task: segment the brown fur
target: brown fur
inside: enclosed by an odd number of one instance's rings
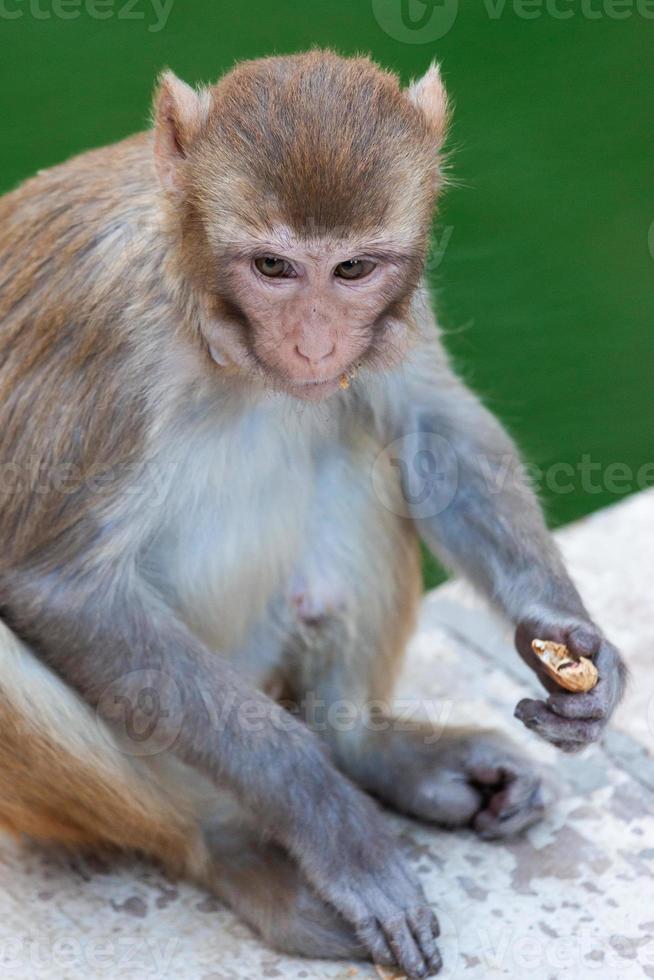
[[[144,760],[122,753],[111,731],[61,682],[35,661],[30,652],[0,623],[0,823],[14,833],[24,833],[36,838],[84,848],[133,848],[155,856],[173,870],[196,871],[201,864],[201,845],[197,831],[197,817],[190,802],[171,796],[163,778]]]
[[[2,404],[0,451],[5,494],[1,520],[4,561],[26,556],[35,543],[43,555],[49,543],[75,532],[85,517],[86,477],[130,462],[139,446],[147,388],[152,381],[136,337],[129,337],[128,320],[143,305],[161,303],[161,291],[154,272],[162,256],[153,237],[139,259],[134,244],[144,238],[140,228],[151,208],[154,170],[148,156],[149,137],[138,137],[117,146],[90,153],[33,179],[0,201],[0,400]],[[70,491],[54,492],[56,480],[65,478]],[[117,291],[112,284],[116,275],[124,284],[124,291]]]
[[[268,224],[283,222],[304,234],[314,226],[318,232],[362,230],[375,232],[393,225],[398,206],[413,213],[426,232],[430,221],[438,166],[434,135],[424,114],[408,100],[395,75],[381,70],[366,58],[344,60],[329,53],[315,51],[307,54],[242,63],[212,90],[212,104],[190,163],[191,204],[210,222],[219,218],[226,204],[239,225],[247,230],[255,219],[259,232]],[[215,177],[211,189],[206,184],[207,171]],[[259,205],[254,212],[251,205],[253,193]]]
[[[88,755],[77,758],[56,740],[55,732],[35,726],[8,701],[0,707],[0,726],[3,737],[0,784],[0,822],[15,833],[24,833],[34,838],[88,848],[109,846],[139,850],[157,857],[178,859],[187,852],[194,835],[194,821],[182,819],[178,809],[179,800],[171,800],[166,807],[162,798],[153,792],[150,800],[144,799],[147,780],[135,771],[131,783],[119,771],[120,780],[114,781],[109,771],[103,779],[101,758]]]

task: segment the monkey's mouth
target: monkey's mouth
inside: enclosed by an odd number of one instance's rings
[[[302,400],[309,401],[318,401],[329,397],[340,389],[340,377],[316,380],[300,381],[286,381],[284,385],[285,390],[290,394]]]
[[[335,383],[338,383],[340,376],[338,377],[332,377],[325,379],[320,379],[301,381],[295,381],[289,382],[290,387],[294,389],[297,388],[309,388],[318,386],[331,385]]]

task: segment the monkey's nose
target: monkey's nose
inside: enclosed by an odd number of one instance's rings
[[[334,354],[336,346],[334,342],[328,343],[304,343],[296,344],[295,349],[296,353],[313,367],[328,359]]]

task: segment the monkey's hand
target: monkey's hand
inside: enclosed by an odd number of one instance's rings
[[[519,702],[514,715],[530,729],[565,752],[577,752],[590,743],[600,740],[608,722],[623,693],[626,679],[626,668],[616,648],[604,638],[599,630],[592,622],[572,617],[551,615],[527,618],[518,624],[515,639],[517,650],[529,667],[535,671],[550,694],[546,701],[524,699]],[[564,690],[549,677],[531,647],[533,639],[545,639],[565,644],[573,656],[592,659],[599,672],[599,682],[589,693],[571,693]]]

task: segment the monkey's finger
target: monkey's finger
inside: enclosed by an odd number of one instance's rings
[[[566,631],[564,641],[568,647],[569,651],[575,656],[583,656],[587,658],[591,658],[599,651],[602,641],[600,633],[595,629],[589,626],[580,625]]]
[[[436,974],[442,968],[442,959],[435,939],[440,935],[440,925],[434,912],[428,907],[421,907],[409,913],[408,919],[411,930],[422,952],[430,971],[428,975]]]
[[[617,650],[609,643],[604,641],[593,659],[599,673],[599,683],[588,693],[573,694],[560,690],[552,692],[547,703],[553,712],[567,718],[597,720],[608,719],[621,696],[625,682],[625,670]]]
[[[604,726],[601,722],[589,720],[564,718],[553,713],[544,702],[524,698],[516,707],[514,714],[526,727],[535,732],[548,741],[553,743],[568,742],[578,743],[582,745],[598,741],[603,733]]]
[[[499,788],[489,799],[486,807],[478,812],[473,821],[474,830],[484,839],[500,839],[517,834],[542,819],[548,801],[540,779],[530,772],[510,776],[505,785]]]
[[[438,938],[441,932],[438,918],[435,912],[429,906],[425,905],[421,906],[409,913],[409,920],[413,929],[420,937],[425,936],[434,938]]]
[[[399,968],[412,978],[423,978],[428,976],[430,971],[429,963],[409,926],[407,917],[403,912],[388,919],[383,919],[380,923]]]
[[[369,952],[374,962],[379,965],[392,968],[397,966],[397,962],[383,931],[375,919],[369,919],[356,925],[356,934]]]
[[[586,747],[584,743],[576,742],[555,742],[554,744],[557,749],[567,754],[575,754],[581,752]]]
[[[548,708],[556,714],[564,718],[582,720],[603,720],[609,715],[609,705],[607,699],[596,689],[587,694],[567,694],[559,693],[550,695],[547,701]]]
[[[516,837],[533,825],[543,820],[544,806],[525,807],[525,808],[502,819],[498,818],[488,810],[481,811],[474,819],[473,826],[476,833],[482,840],[499,840]]]

